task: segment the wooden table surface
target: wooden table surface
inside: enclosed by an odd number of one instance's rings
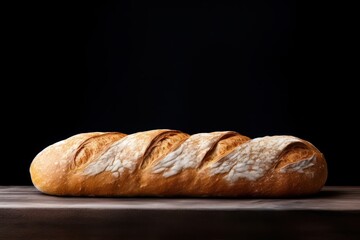
[[[97,198],[59,197],[44,195],[31,186],[0,186],[0,239],[113,239],[267,239],[272,238],[289,239],[360,239],[360,187],[340,186],[325,186],[319,194],[310,197],[285,199],[261,199],[201,198]]]

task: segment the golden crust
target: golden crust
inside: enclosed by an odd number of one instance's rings
[[[47,147],[35,157],[30,167],[31,178],[34,185],[42,192],[53,195],[82,196],[193,196],[209,197],[213,196],[222,197],[283,197],[307,195],[317,193],[325,184],[327,177],[327,165],[323,154],[314,146],[310,142],[290,136],[277,136],[252,139],[232,131],[207,133],[190,135],[176,130],[160,129],[127,135],[119,132],[107,132],[81,133]]]
[[[64,140],[48,146],[35,157],[30,166],[30,173],[33,184],[39,190],[47,194],[60,195],[71,195],[69,192],[74,184],[73,180],[74,171],[81,169],[82,163],[90,160],[93,155],[96,155],[105,150],[108,145],[113,141],[115,141],[125,136],[125,134],[119,133],[110,133],[94,132],[92,133],[81,133]]]

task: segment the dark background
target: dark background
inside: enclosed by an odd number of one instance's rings
[[[2,29],[3,47],[2,108],[3,135],[5,144],[2,149],[0,185],[31,185],[29,166],[35,155],[48,145],[78,133],[92,131],[116,131],[128,133],[159,128],[177,129],[191,134],[196,133],[223,130],[233,130],[253,138],[267,135],[290,134],[309,140],[323,152],[328,162],[329,174],[327,185],[360,185],[358,150],[356,135],[358,131],[358,94],[355,84],[358,79],[354,74],[358,61],[350,60],[358,55],[354,48],[356,28],[351,28],[354,16],[348,11],[352,8],[337,5],[288,1],[248,1],[231,2],[222,1],[187,4],[140,3],[135,1],[61,2],[35,2],[17,3],[3,8],[5,18]]]

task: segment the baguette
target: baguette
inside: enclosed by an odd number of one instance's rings
[[[158,129],[128,134],[117,132],[96,132],[80,133],[48,146],[36,155],[30,166],[30,174],[33,185],[44,194],[63,196],[89,196],[116,197],[145,196],[166,197],[177,196],[210,197],[285,197],[315,194],[321,190],[327,179],[327,163],[322,153],[308,141],[293,136],[285,135],[268,136],[251,139],[234,131],[221,131],[189,135],[181,131],[169,129]]]

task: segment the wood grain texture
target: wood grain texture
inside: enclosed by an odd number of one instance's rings
[[[319,194],[306,198],[272,199],[196,198],[102,198],[60,197],[44,195],[31,186],[1,186],[0,191],[0,239],[241,239],[267,239],[271,238],[290,239],[360,239],[360,187],[335,187],[325,186]]]
[[[108,197],[62,197],[50,196],[42,193],[33,187],[27,186],[12,186],[8,187],[2,186],[0,189],[0,209],[21,209],[25,208],[56,209],[111,209],[115,210],[119,209],[154,210],[206,210],[213,211],[234,210],[239,211],[246,210],[267,211],[280,210],[288,211],[295,210],[302,210],[341,211],[360,211],[360,187],[326,187],[318,194],[311,197],[280,199],[272,199],[250,198],[246,199],[228,198],[197,198],[193,197],[181,198],[147,197],[140,198],[128,197],[106,198]]]

